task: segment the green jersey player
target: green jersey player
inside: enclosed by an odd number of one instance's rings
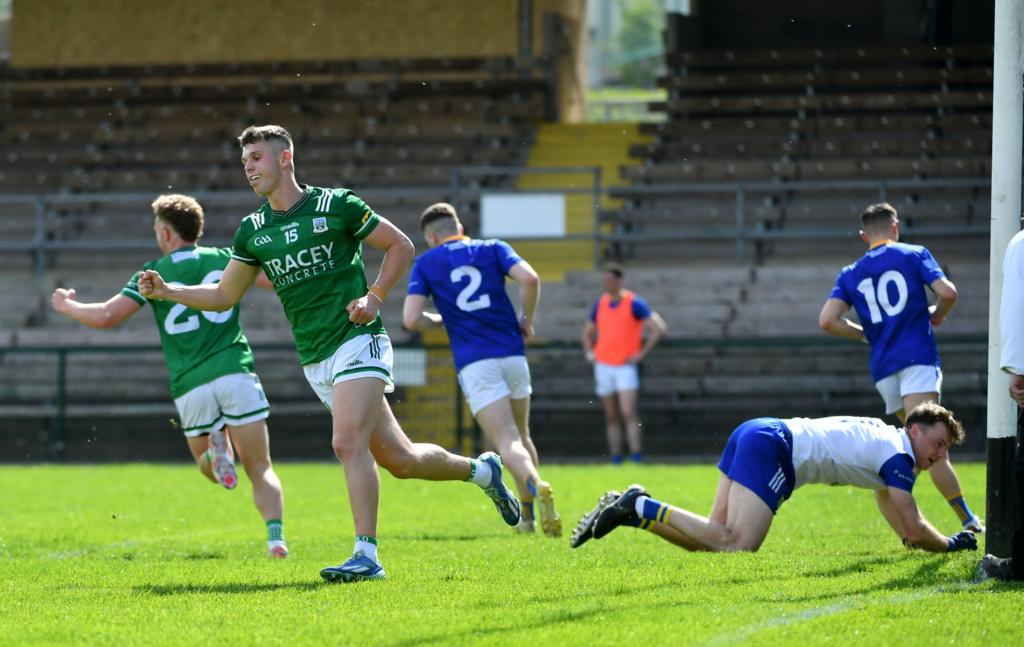
[[[302,186],[295,181],[293,140],[283,127],[271,125],[247,128],[239,137],[245,175],[254,192],[268,199],[260,208],[243,219],[236,234],[232,258],[218,284],[201,286],[171,286],[156,270],[145,270],[139,280],[140,292],[147,297],[170,300],[201,310],[223,311],[234,307],[264,269],[278,295],[291,325],[305,375],[319,398],[332,413],[332,446],[344,469],[356,535],[353,555],[341,565],[322,569],[324,580],[348,582],[386,577],[377,554],[377,515],[379,495],[378,463],[397,477],[436,480],[470,480],[485,489],[507,524],[515,526],[520,520],[519,503],[503,483],[499,457],[491,452],[472,460],[449,453],[437,445],[411,442],[400,428],[383,394],[393,390],[391,345],[377,311],[412,260],[414,249],[408,237],[349,190]],[[363,241],[385,253],[376,281],[368,286],[360,252]]]
[[[237,307],[221,312],[197,311],[178,304],[148,299],[139,293],[137,272],[120,293],[101,303],[77,302],[74,289],[56,289],[51,300],[56,311],[94,328],[116,327],[150,302],[155,317],[169,373],[170,386],[188,445],[201,472],[209,479],[231,489],[237,484],[232,447],[238,451],[253,485],[254,503],[268,526],[268,554],[279,559],[287,556],[282,527],[283,496],[280,482],[271,465],[266,419],[270,408],[254,369],[252,352],[240,326]],[[153,202],[155,240],[165,256],[144,265],[145,270],[159,271],[172,285],[187,285],[217,282],[230,260],[230,250],[197,246],[203,227],[203,209],[192,197],[180,195],[163,195]]]

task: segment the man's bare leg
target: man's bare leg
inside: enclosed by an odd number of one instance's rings
[[[626,390],[617,392],[619,410],[626,439],[630,452],[634,460],[639,459],[642,454],[642,434],[637,409],[638,394],[637,390]]]
[[[606,435],[609,451],[613,462],[621,461],[623,448],[622,431],[620,425],[617,398],[616,394],[602,396],[602,402],[606,424]]]

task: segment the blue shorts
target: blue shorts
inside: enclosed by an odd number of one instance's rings
[[[719,470],[728,478],[743,485],[759,496],[773,512],[777,511],[782,502],[790,497],[794,488],[795,474],[792,459],[792,436],[785,424],[778,418],[759,418],[746,421],[735,429],[730,436],[718,465]]]

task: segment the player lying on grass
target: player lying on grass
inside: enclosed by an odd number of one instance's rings
[[[254,502],[268,528],[268,554],[279,559],[288,555],[282,527],[283,497],[281,484],[272,467],[266,421],[270,408],[254,368],[252,352],[240,326],[237,307],[223,312],[203,312],[158,300],[151,300],[139,294],[137,272],[120,293],[101,303],[83,303],[75,300],[75,290],[58,288],[51,297],[54,310],[93,328],[117,327],[149,302],[155,317],[169,373],[170,387],[189,448],[203,476],[230,489],[238,483],[231,447],[232,441],[253,486]],[[162,195],[153,202],[155,240],[165,256],[145,265],[146,270],[160,271],[170,283],[185,285],[217,282],[230,259],[230,249],[196,246],[203,229],[203,209],[192,197],[180,195]]]
[[[707,518],[654,499],[641,485],[632,485],[621,494],[609,493],[580,521],[569,542],[575,548],[592,538],[599,539],[621,525],[643,528],[685,549],[693,551],[756,551],[765,539],[778,508],[796,488],[809,483],[854,486],[874,490],[880,512],[905,545],[939,553],[977,549],[974,533],[964,530],[950,537],[943,536],[923,517],[911,492],[917,475],[945,458],[951,444],[963,443],[964,429],[948,410],[931,402],[922,404],[909,413],[905,429],[897,429],[876,418],[843,417],[778,419],[758,418],[743,423],[731,434],[718,465],[721,474],[711,514]]]
[[[533,501],[538,499],[542,531],[549,537],[561,537],[562,525],[554,506],[552,487],[539,476],[537,451],[529,434],[528,422],[531,390],[531,379],[525,352],[525,340],[532,336],[534,316],[539,296],[540,282],[534,269],[502,240],[474,240],[466,236],[454,208],[448,203],[437,203],[427,208],[420,217],[420,228],[431,249],[415,260],[403,309],[404,326],[412,331],[444,327],[448,333],[460,384],[473,414],[487,437],[497,448],[504,463],[516,478],[524,518],[517,527],[524,532],[534,531]],[[506,275],[518,284],[523,305],[521,317],[517,315],[505,289]],[[427,297],[431,297],[440,314],[425,311]]]
[[[242,297],[264,269],[272,283],[290,323],[305,376],[317,396],[332,413],[332,448],[343,466],[356,537],[352,555],[342,564],[321,569],[324,580],[352,582],[386,577],[378,556],[377,529],[380,485],[378,463],[398,478],[471,481],[482,488],[509,526],[520,521],[520,503],[503,483],[500,457],[490,452],[473,459],[457,456],[434,444],[412,442],[399,426],[384,395],[394,389],[392,374],[393,352],[378,310],[413,258],[414,248],[408,237],[349,190],[298,185],[295,177],[293,140],[284,127],[271,125],[247,128],[238,139],[245,176],[253,191],[268,200],[239,224],[230,260],[218,285],[186,286],[168,285],[156,270],[143,271],[138,284],[145,297],[170,300],[204,310],[229,311]],[[362,257],[362,241],[385,253],[376,281],[368,287]]]

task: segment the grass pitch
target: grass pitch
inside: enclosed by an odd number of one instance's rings
[[[263,525],[250,502],[247,480],[231,493],[208,483],[191,467],[155,465],[2,467],[0,483],[7,505],[0,528],[0,634],[6,644],[198,644],[211,641],[238,644],[619,644],[631,641],[659,644],[1020,644],[1024,638],[1020,622],[1024,585],[975,581],[975,565],[983,552],[939,555],[905,551],[875,509],[871,493],[844,487],[805,486],[784,504],[761,551],[756,554],[689,554],[639,530],[624,529],[572,551],[567,543],[572,526],[605,490],[641,481],[655,496],[706,514],[718,474],[712,466],[542,466],[553,485],[567,533],[563,540],[514,535],[477,487],[462,483],[401,482],[382,474],[381,554],[389,580],[348,585],[321,583],[317,570],[348,557],[353,534],[339,465],[279,464],[286,495],[285,530],[292,556],[283,562],[266,559]],[[925,514],[946,534],[958,528],[953,514],[925,475],[916,489]],[[969,502],[980,507],[984,492],[983,465],[957,465]]]

